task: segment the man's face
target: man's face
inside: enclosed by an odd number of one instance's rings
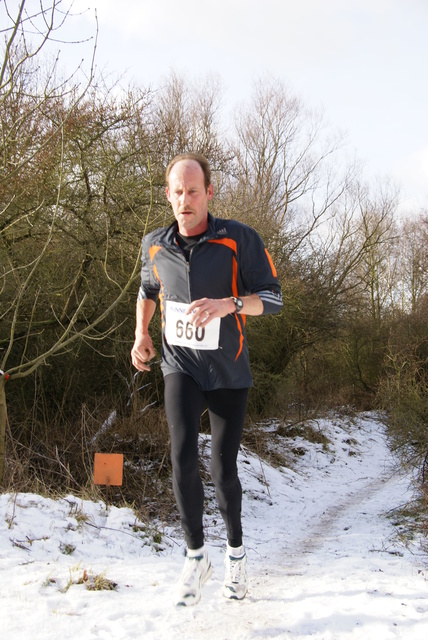
[[[169,182],[166,192],[168,200],[171,204],[175,217],[178,223],[179,232],[183,235],[188,236],[198,235],[206,230],[208,225],[208,204],[213,196],[213,185],[210,185],[207,191],[205,187],[204,174],[198,162],[191,160],[182,160],[173,166],[169,176]]]

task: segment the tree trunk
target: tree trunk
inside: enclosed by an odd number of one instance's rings
[[[2,486],[3,480],[3,476],[5,456],[5,444],[6,432],[7,412],[6,401],[5,386],[5,382],[4,376],[0,375],[0,487]]]

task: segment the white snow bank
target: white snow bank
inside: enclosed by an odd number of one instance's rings
[[[110,507],[71,496],[55,501],[31,494],[0,495],[0,615],[2,640],[35,640],[56,637],[66,640],[143,638],[147,640],[239,640],[259,638],[284,638],[296,640],[387,640],[391,639],[424,640],[428,637],[428,611],[427,558],[417,540],[404,546],[388,514],[412,497],[411,478],[402,473],[388,449],[383,427],[372,414],[318,421],[318,427],[332,441],[328,447],[292,440],[301,450],[294,468],[273,468],[243,449],[239,457],[240,475],[243,486],[243,522],[249,565],[249,594],[243,602],[226,601],[221,594],[225,532],[216,508],[206,520],[207,544],[214,567],[213,579],[203,589],[202,601],[194,607],[174,608],[170,598],[183,563],[181,533],[158,524],[148,531],[130,509]],[[88,590],[88,586],[103,579],[112,590]],[[276,449],[290,447],[290,439],[274,437]],[[200,436],[205,450],[209,450],[209,438]],[[212,487],[207,487],[207,496],[212,501]]]

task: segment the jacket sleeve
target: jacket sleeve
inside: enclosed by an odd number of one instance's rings
[[[263,303],[263,315],[279,313],[283,306],[282,294],[278,279],[276,270],[271,257],[258,233],[250,227],[246,227],[246,231],[244,239],[240,245],[238,261],[242,280],[245,288],[248,293],[257,293]]]
[[[160,288],[160,284],[154,273],[150,257],[150,236],[145,236],[142,241],[142,253],[141,258],[142,262],[141,273],[141,282],[138,294],[138,300],[150,299],[157,303]]]

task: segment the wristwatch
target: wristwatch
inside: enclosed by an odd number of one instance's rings
[[[243,302],[241,298],[232,296],[231,299],[234,301],[235,305],[235,312],[239,314],[243,307]]]

